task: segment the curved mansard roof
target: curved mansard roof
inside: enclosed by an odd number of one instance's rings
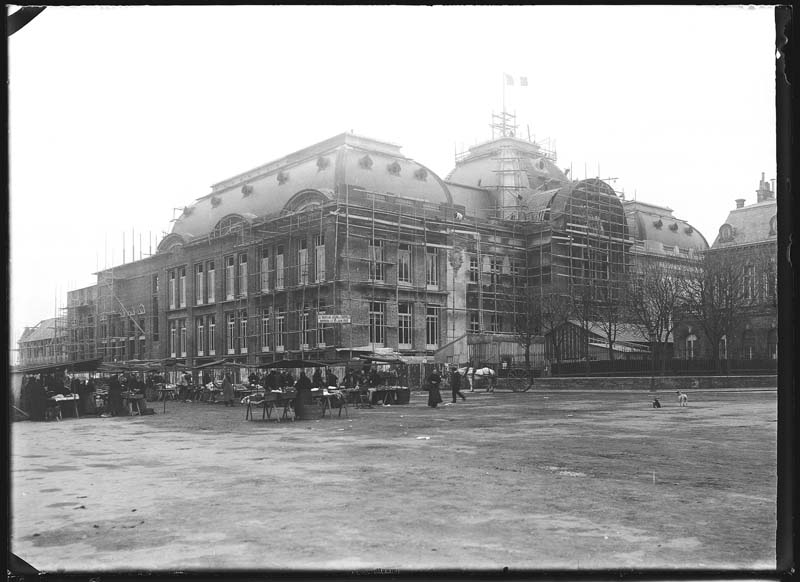
[[[704,236],[686,221],[674,217],[672,210],[666,207],[639,201],[625,201],[624,205],[630,233],[635,241],[644,244],[647,249],[657,251],[677,248],[698,251],[708,250],[709,246]]]
[[[198,199],[184,210],[173,226],[172,234],[178,235],[186,241],[209,234],[223,218],[234,216],[250,219],[298,210],[309,204],[335,199],[344,189],[344,184],[373,192],[400,195],[432,203],[451,202],[451,195],[446,185],[435,173],[421,164],[402,155],[399,146],[350,134],[341,134],[332,138],[214,185],[211,193]]]

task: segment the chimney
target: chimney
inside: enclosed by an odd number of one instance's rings
[[[759,189],[756,191],[757,195],[757,202],[761,203],[760,202],[773,199],[774,193],[770,185],[770,183],[765,180],[765,174],[763,171],[759,185]]]
[[[735,200],[737,209],[745,207],[744,206],[745,200],[744,198],[740,198]]]

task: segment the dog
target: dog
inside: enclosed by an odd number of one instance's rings
[[[684,393],[681,390],[676,391],[679,406],[683,407],[684,406],[688,406],[688,396]]]

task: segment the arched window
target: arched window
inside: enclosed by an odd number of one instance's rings
[[[214,228],[212,233],[214,237],[221,237],[236,231],[237,227],[242,224],[245,220],[241,215],[232,214],[224,217],[218,221]]]

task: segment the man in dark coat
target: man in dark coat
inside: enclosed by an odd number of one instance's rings
[[[430,375],[428,380],[429,384],[429,389],[428,406],[435,408],[443,401],[440,392],[441,376],[437,370],[434,370]]]
[[[457,367],[452,367],[450,374],[450,380],[452,395],[452,403],[456,403],[457,399],[457,395],[461,397],[464,402],[466,398],[460,390],[462,376],[459,373]]]

